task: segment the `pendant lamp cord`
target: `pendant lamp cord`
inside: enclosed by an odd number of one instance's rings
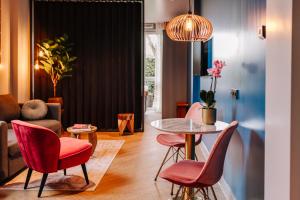
[[[188,13],[191,14],[192,14],[191,7],[191,0],[189,0],[189,9]]]

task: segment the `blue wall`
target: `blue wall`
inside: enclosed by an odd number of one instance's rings
[[[230,186],[235,196],[238,200],[259,199],[263,199],[264,193],[264,146],[265,100],[265,40],[260,39],[257,34],[258,27],[265,24],[265,20],[266,0],[202,0],[201,14],[211,20],[214,28],[213,51],[213,55],[214,59],[221,59],[226,61],[227,65],[224,69],[222,77],[218,82],[216,95],[218,114],[218,119],[229,122],[237,119],[240,123],[237,133],[235,133],[232,139],[227,153],[224,172],[225,179]],[[215,136],[204,136],[204,144],[210,149],[215,140]],[[231,97],[230,92],[230,88],[235,88],[240,90],[240,96],[238,100]],[[209,79],[205,77],[201,77],[201,89],[208,89]]]
[[[200,80],[201,82],[200,77],[200,75],[194,75],[193,78],[193,103],[195,102],[199,102],[200,100]]]

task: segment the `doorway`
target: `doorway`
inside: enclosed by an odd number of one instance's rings
[[[161,76],[162,68],[162,34],[154,32],[156,33],[145,33],[145,62],[144,77],[145,105],[145,110],[146,114],[152,112],[161,113],[162,100],[161,96],[162,86]]]

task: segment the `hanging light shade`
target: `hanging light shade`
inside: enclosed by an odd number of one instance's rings
[[[174,18],[167,24],[166,28],[166,32],[169,38],[175,41],[204,41],[208,40],[211,36],[213,31],[213,28],[211,22],[207,19],[201,16],[195,15],[190,10],[188,14],[181,15]]]
[[[174,18],[167,24],[166,28],[166,32],[169,38],[175,41],[205,41],[209,39],[211,37],[213,29],[211,22],[205,18],[201,16],[196,15],[189,13],[190,14],[181,15]]]

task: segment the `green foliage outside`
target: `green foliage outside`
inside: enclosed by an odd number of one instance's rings
[[[155,75],[155,58],[146,58],[145,61],[145,77],[154,77]]]
[[[145,61],[145,73],[144,71],[145,77],[155,77],[155,58],[146,58]],[[149,80],[145,80],[145,85],[148,86],[148,92],[152,94],[153,96],[154,92],[154,81]]]

